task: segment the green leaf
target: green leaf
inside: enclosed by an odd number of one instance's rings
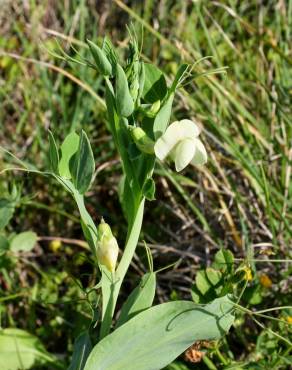
[[[117,63],[116,72],[116,101],[117,111],[120,117],[127,117],[131,115],[133,113],[134,109],[134,103],[131,95],[129,89],[127,78],[125,73],[122,67],[118,64]]]
[[[222,298],[217,299],[210,304],[205,306],[199,306],[191,302],[183,301],[169,302],[152,307],[136,316],[99,342],[93,349],[86,363],[85,370],[146,370],[161,369],[169,364],[196,341],[201,340],[216,340],[222,337],[229,329],[233,322],[234,318],[231,312],[233,305],[229,298],[226,296]]]
[[[110,39],[106,36],[105,35],[102,46],[102,50],[105,54],[109,62],[111,63],[112,69],[113,74],[115,74],[115,71],[118,60],[118,57],[116,53],[113,45]]]
[[[218,251],[215,256],[214,262],[212,265],[212,267],[219,270],[223,273],[227,272],[228,273],[232,273],[233,271],[234,259],[233,255],[230,251],[225,249],[222,249]]]
[[[79,144],[79,135],[78,135],[74,132],[72,132],[66,137],[61,146],[61,157],[58,168],[60,176],[66,179],[71,179],[71,175],[69,167],[69,162],[73,155],[77,152]]]
[[[89,140],[85,132],[82,130],[80,139],[79,144],[78,150],[75,155],[71,159],[69,166],[70,166],[71,174],[73,179],[73,183],[75,187],[79,192],[80,194],[84,194],[89,188],[91,183],[95,168],[94,156],[91,148]]]
[[[204,297],[201,293],[196,286],[197,285],[193,285],[191,291],[191,295],[194,302],[198,304],[205,303],[207,302],[204,302]]]
[[[79,335],[75,341],[73,350],[73,354],[71,362],[69,367],[68,370],[83,370],[87,359],[92,348],[92,346],[88,331],[85,331]]]
[[[15,209],[15,201],[8,199],[4,198],[0,198],[0,230],[5,228],[7,226],[11,219],[14,213]]]
[[[150,179],[147,179],[143,187],[142,191],[143,195],[147,200],[151,201],[155,200],[155,192],[156,188],[155,187],[155,183],[153,179],[152,178],[148,178]]]
[[[46,351],[39,339],[36,337],[23,330],[14,328],[8,328],[0,331],[0,370],[21,370],[34,368],[38,365],[42,364],[50,363],[49,368],[56,368],[53,363],[56,359]]]
[[[28,252],[32,250],[36,243],[37,239],[37,234],[34,232],[30,231],[26,231],[19,234],[14,237],[13,238],[10,245],[10,250],[14,252]]]
[[[99,72],[104,76],[108,76],[112,75],[112,66],[110,62],[107,57],[105,52],[93,42],[87,39],[87,42],[92,55],[95,61],[95,63]]]
[[[196,276],[195,283],[196,281],[196,286],[202,295],[205,295],[212,287],[212,286],[208,280],[205,270],[200,270],[202,271],[198,271]]]
[[[6,253],[6,252],[9,248],[9,243],[8,241],[4,236],[0,235],[0,257]]]
[[[163,72],[153,65],[148,63],[144,63],[144,72],[145,74],[143,88],[143,92],[142,96],[145,101],[149,103],[153,103],[159,100],[162,101],[167,93],[167,86],[165,78]]]
[[[171,115],[172,105],[174,97],[174,93],[170,94],[168,98],[156,116],[154,122],[153,129],[155,140],[157,140],[165,131],[168,125]]]
[[[116,327],[120,326],[133,317],[144,310],[152,306],[155,294],[156,284],[156,274],[152,272],[144,275],[141,280],[140,284],[136,287],[128,297],[126,301],[123,305]]]
[[[207,278],[212,285],[215,286],[219,283],[222,277],[222,275],[219,271],[212,268],[207,268],[206,270],[206,274]]]
[[[51,131],[49,129],[49,158],[52,171],[56,174],[58,174],[59,159],[59,155],[57,146],[53,135]]]

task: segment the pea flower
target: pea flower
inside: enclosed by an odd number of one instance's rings
[[[113,235],[110,226],[102,220],[98,227],[99,240],[97,242],[97,256],[99,263],[105,266],[110,272],[114,272],[115,270],[119,249],[118,244],[116,239]]]
[[[204,145],[198,138],[200,131],[199,127],[193,122],[187,119],[182,119],[184,120],[172,122],[163,135],[159,138],[155,144],[154,149],[156,156],[162,161],[169,157],[173,159],[175,163],[176,172],[183,170],[190,162],[194,165],[203,165],[207,160],[207,154]]]

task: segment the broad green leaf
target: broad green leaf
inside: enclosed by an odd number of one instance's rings
[[[51,131],[49,131],[49,158],[52,171],[56,174],[58,174],[59,159],[59,155],[57,146],[53,135]]]
[[[14,252],[28,252],[32,250],[36,243],[37,239],[37,234],[34,232],[30,231],[26,231],[19,234],[14,237],[13,238],[10,245],[10,250]]]
[[[129,89],[127,78],[125,73],[122,67],[118,64],[117,63],[116,72],[116,105],[118,114],[122,117],[127,117],[131,115],[133,113],[134,109],[134,103],[131,95]]]
[[[154,299],[156,286],[156,274],[152,272],[144,275],[141,280],[140,284],[136,287],[128,297],[122,308],[121,313],[117,322],[117,328],[123,324],[139,313],[148,308],[151,307]]]
[[[204,297],[201,293],[196,286],[197,285],[193,285],[191,291],[191,295],[194,302],[198,304],[203,303],[204,299]],[[206,303],[205,301],[204,303]]]
[[[73,354],[71,362],[69,367],[68,370],[83,370],[87,359],[92,348],[92,346],[88,331],[85,331],[79,335],[75,341],[73,350]]]
[[[144,72],[145,74],[143,88],[143,92],[142,96],[145,101],[149,103],[153,103],[159,100],[162,101],[165,97],[167,93],[167,86],[166,81],[164,75],[161,70],[160,70],[152,64],[144,63]]]
[[[205,270],[202,270],[197,272],[196,278],[195,280],[196,286],[202,295],[205,295],[212,287],[211,283],[208,280]]]
[[[85,132],[82,130],[80,139],[79,144],[78,150],[74,156],[71,160],[69,165],[71,174],[73,179],[73,183],[75,187],[79,192],[80,194],[84,194],[89,188],[91,183],[95,168],[94,156],[91,148],[89,140]]]
[[[232,311],[233,304],[227,296],[214,300],[211,304],[204,306],[199,306],[191,302],[183,301],[169,302],[155,306],[139,314],[117,329],[98,343],[93,349],[86,363],[85,370],[155,370],[162,369],[169,364],[196,341],[201,340],[216,340],[222,337],[229,329],[233,322],[234,318]]]
[[[15,202],[12,200],[4,198],[0,198],[0,230],[5,228],[7,226],[11,219],[14,213],[15,209]]]
[[[222,275],[219,271],[212,268],[207,268],[206,271],[206,275],[208,280],[213,286],[217,285],[220,281],[222,277]]]
[[[79,134],[78,136],[75,132],[71,132],[65,139],[62,144],[60,148],[61,150],[61,157],[58,168],[60,176],[66,179],[71,179],[71,175],[69,166],[69,162],[72,156],[77,152],[79,144]]]
[[[150,179],[147,179],[143,187],[142,191],[143,195],[147,200],[151,201],[155,200],[155,183],[153,179],[152,178],[148,178]]]
[[[104,76],[108,76],[112,75],[112,66],[106,55],[106,53],[99,47],[96,44],[89,40],[87,40],[88,45],[92,55],[95,61],[95,63],[99,72]]]
[[[0,331],[0,370],[22,370],[36,368],[36,366],[41,364],[50,363],[49,368],[56,368],[53,363],[56,359],[46,351],[42,344],[38,338],[23,330],[14,328],[8,328]]]
[[[168,98],[156,116],[154,122],[153,128],[154,136],[156,140],[164,133],[168,125],[171,115],[172,105],[174,96],[173,92],[172,94],[170,94]]]
[[[233,254],[228,250],[224,249],[222,249],[218,251],[215,256],[214,262],[212,265],[212,267],[219,270],[224,273],[226,272],[231,273],[232,273],[233,270],[234,260]]]

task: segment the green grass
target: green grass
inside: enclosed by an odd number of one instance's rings
[[[69,40],[82,57],[91,57],[84,43],[86,37],[99,42],[107,32],[123,54],[127,41],[126,23],[134,22],[138,34],[143,40],[143,59],[152,61],[164,71],[170,81],[180,61],[193,63],[209,55],[194,68],[198,76],[176,97],[173,119],[192,118],[202,126],[202,136],[209,153],[208,166],[198,170],[190,168],[178,176],[171,169],[157,168],[157,201],[147,204],[143,237],[152,248],[155,269],[177,262],[174,268],[160,275],[157,302],[174,296],[189,297],[189,287],[198,269],[209,263],[220,246],[232,250],[238,259],[249,259],[254,276],[243,299],[245,307],[262,309],[290,304],[288,290],[291,277],[291,254],[292,189],[291,184],[292,146],[291,107],[292,71],[291,40],[292,2],[269,1],[261,5],[255,1],[206,2],[202,1],[155,1],[131,2],[129,7],[119,0],[115,0],[111,7],[106,1],[96,7],[84,1],[58,2],[53,6],[48,2],[29,1],[27,10],[19,0],[3,6],[0,33],[0,144],[30,166],[40,169],[47,169],[47,128],[53,129],[59,143],[70,130],[85,129],[91,139],[98,171],[94,186],[87,197],[89,209],[96,222],[102,214],[111,224],[118,238],[125,239],[123,217],[117,194],[120,166],[107,126],[103,100],[104,88],[101,77],[93,70],[55,58],[51,52],[60,53],[55,37],[70,55],[75,56]],[[83,238],[71,199],[52,180],[15,171],[0,174],[0,197],[5,196],[14,182],[22,192],[14,217],[3,233],[7,236],[27,230],[34,230],[39,236],[38,246],[27,256],[0,258],[1,327],[13,326],[23,328],[38,336],[50,352],[59,354],[65,365],[68,361],[77,332],[88,323],[94,298],[81,288],[94,283],[95,271],[88,253],[77,243]],[[243,314],[239,314],[237,326],[219,347],[224,357],[246,363],[245,369],[253,369],[258,358],[258,367],[287,368],[289,347],[267,330],[272,330],[286,337],[290,335],[286,324],[263,319],[266,329],[256,326]],[[128,288],[132,287],[148,265],[142,247],[138,252],[127,280]],[[0,154],[0,170],[19,166],[10,156]],[[45,237],[68,238],[57,251]],[[224,367],[216,351],[212,350],[209,357],[219,369]],[[260,276],[267,274],[274,284],[269,288],[262,286]],[[292,316],[289,310],[274,313],[277,318]],[[286,263],[257,262],[265,259],[290,261]],[[188,368],[204,369],[207,365],[201,362]],[[210,72],[227,67],[225,74]]]

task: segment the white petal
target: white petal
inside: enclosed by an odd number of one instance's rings
[[[206,163],[207,161],[207,153],[205,148],[202,142],[198,139],[194,139],[195,145],[195,153],[193,158],[191,162],[194,165],[202,165]]]
[[[178,172],[182,170],[191,162],[196,150],[196,145],[194,141],[196,139],[191,139],[187,138],[187,139],[182,140],[176,147],[174,151],[174,156],[176,171]]]
[[[190,120],[184,119],[185,120],[177,121],[173,122],[166,130],[164,134],[158,139],[154,147],[155,154],[160,160],[164,160],[170,153],[173,148],[181,141],[187,138],[193,138],[197,137],[200,133],[200,129],[195,123]]]

